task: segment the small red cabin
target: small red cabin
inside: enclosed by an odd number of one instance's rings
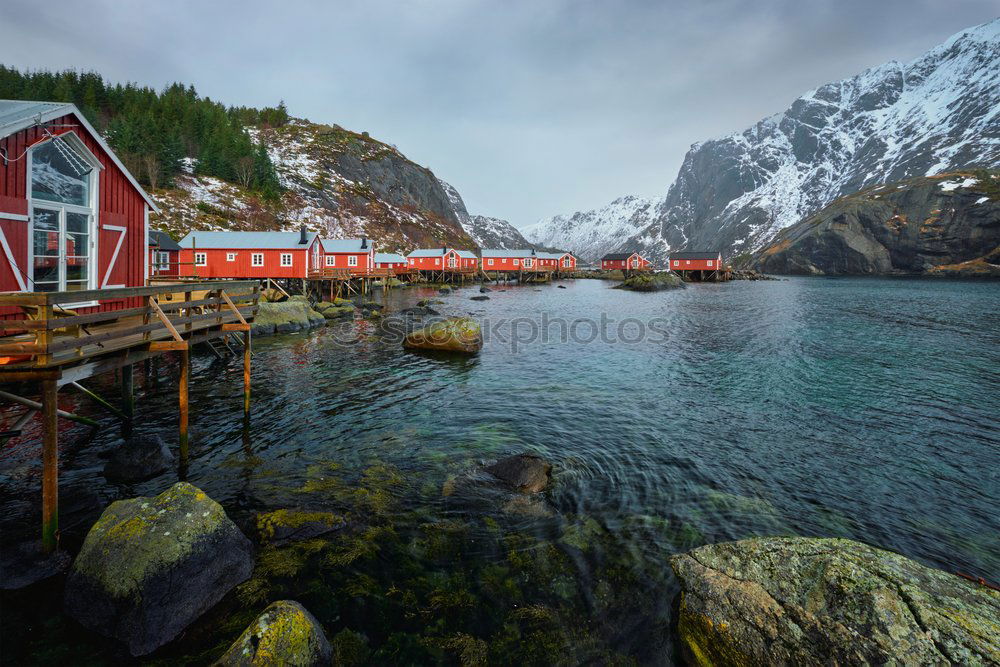
[[[304,227],[298,232],[261,232],[197,231],[191,232],[180,241],[180,255],[181,275],[202,278],[248,279],[253,278],[306,278],[309,272],[320,266],[320,240],[316,233],[306,231]]]
[[[479,257],[473,252],[465,250],[457,250],[454,252],[458,255],[460,268],[474,270],[478,268],[479,264]]]
[[[0,292],[49,292],[144,286],[148,275],[148,214],[158,208],[74,104],[0,100]],[[134,306],[135,299],[116,299],[70,304],[77,312],[108,311]]]
[[[164,232],[153,230],[149,230],[149,267],[150,277],[179,277],[179,259],[180,245]]]
[[[669,262],[669,269],[676,271],[699,270],[710,271],[716,271],[722,267],[722,261],[721,252],[675,252],[670,255]]]
[[[601,270],[639,270],[649,268],[652,264],[637,252],[625,253],[611,253],[604,255],[601,259]]]
[[[353,273],[363,274],[374,268],[375,264],[374,242],[363,237],[359,239],[325,239],[321,240],[322,264],[324,268],[348,269]]]
[[[407,255],[408,268],[424,271],[439,271],[451,269],[457,269],[462,267],[462,260],[458,251],[446,247],[429,249],[416,249]]]
[[[560,271],[572,270],[576,268],[576,258],[570,252],[558,252],[554,253],[540,252],[537,255],[539,259],[539,266],[550,269]]]
[[[405,272],[407,269],[407,259],[399,254],[391,253],[375,253],[374,258],[375,269],[391,269],[397,272]]]
[[[532,270],[539,267],[540,255],[533,249],[483,249],[482,254],[482,267],[484,271],[511,271]]]

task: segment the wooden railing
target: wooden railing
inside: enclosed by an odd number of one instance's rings
[[[347,268],[321,267],[322,268],[310,270],[308,278],[314,280],[348,280],[354,278],[387,278],[397,276],[396,269],[388,268],[365,268],[351,267]]]
[[[196,333],[218,332],[244,330],[257,312],[259,281],[213,281],[209,282],[182,282],[145,287],[103,289],[67,292],[0,294],[0,306],[19,308],[22,315],[0,320],[0,371],[55,366],[144,345],[149,347],[166,346],[182,342]],[[116,310],[80,314],[66,306],[76,303],[109,300],[123,300],[143,304]]]

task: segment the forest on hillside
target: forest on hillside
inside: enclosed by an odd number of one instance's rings
[[[104,136],[126,166],[143,184],[153,189],[171,186],[186,157],[195,159],[195,173],[236,183],[269,199],[278,197],[281,190],[275,170],[263,144],[255,144],[246,127],[277,127],[288,123],[289,116],[283,103],[268,108],[228,107],[198,94],[193,86],[174,83],[159,91],[133,83],[109,84],[98,73],[67,70],[61,72],[41,71],[24,72],[0,64],[0,99],[72,102]]]

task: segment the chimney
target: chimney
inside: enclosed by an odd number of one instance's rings
[[[535,248],[532,248],[531,251],[531,255],[534,256],[535,256],[536,252],[535,253]]]
[[[304,245],[308,242],[307,235],[307,231],[306,227],[303,223],[300,227],[300,239],[299,243]]]
[[[367,249],[368,245],[367,242],[367,238],[363,236],[362,238],[361,236],[361,249]]]
[[[443,249],[443,253],[441,254],[447,254],[448,250],[447,246],[444,246]]]

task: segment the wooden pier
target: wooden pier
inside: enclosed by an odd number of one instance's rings
[[[58,390],[66,384],[82,391],[118,418],[131,422],[135,406],[132,391],[133,365],[172,351],[180,355],[180,375],[178,383],[178,430],[181,464],[185,465],[188,454],[188,378],[192,345],[230,336],[243,337],[244,416],[250,416],[251,323],[257,310],[260,283],[255,281],[177,282],[152,286],[61,292],[0,294],[0,304],[7,319],[0,319],[0,385],[11,385],[41,394],[40,402],[4,390],[0,396],[27,409],[9,429],[4,429],[3,437],[16,437],[37,411],[41,414],[43,438],[42,459],[42,541],[45,551],[55,550],[58,540],[58,418],[64,418],[93,424],[97,422],[58,410]],[[121,368],[123,402],[121,410],[80,385],[81,380]],[[116,310],[77,313],[70,304],[112,301],[127,306]]]

